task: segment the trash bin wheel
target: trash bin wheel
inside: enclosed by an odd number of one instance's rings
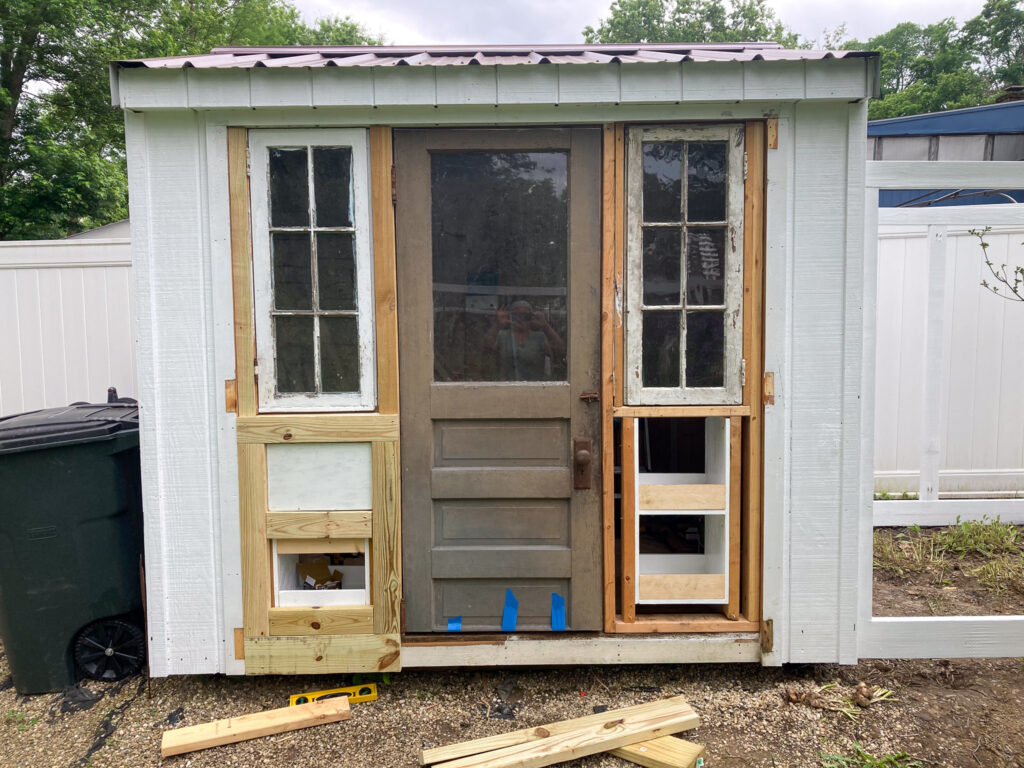
[[[94,680],[117,681],[139,672],[142,668],[145,656],[145,639],[142,632],[136,625],[122,619],[106,618],[91,623],[80,631],[74,643],[73,652],[75,662],[86,677]]]

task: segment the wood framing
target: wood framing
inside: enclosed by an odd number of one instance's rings
[[[751,411],[750,406],[745,405],[703,406],[622,406],[614,407],[612,411],[614,417],[678,417],[683,418],[748,416]]]
[[[268,444],[273,443],[310,443],[363,442],[398,439],[398,416],[386,414],[326,413],[322,414],[262,414],[258,416],[239,416],[237,423],[238,443]]]
[[[657,600],[674,601],[684,594],[687,598],[696,599],[720,600],[725,590],[725,574],[637,574],[637,589],[640,600]]]
[[[731,620],[718,613],[699,614],[645,614],[637,616],[635,622],[616,621],[615,628],[616,633],[653,634],[759,632],[760,624],[743,619]]]
[[[729,452],[730,469],[729,476],[729,514],[727,523],[729,528],[728,567],[728,602],[724,611],[727,618],[735,621],[740,617],[741,599],[741,579],[742,493],[742,425],[740,419],[730,419]]]
[[[626,186],[625,181],[626,159],[626,127],[622,124],[616,124],[614,140],[615,160],[614,169],[614,289],[612,322],[613,334],[613,358],[612,363],[614,372],[613,395],[613,405],[620,406],[624,404],[624,383],[625,335],[623,307],[625,292],[624,284],[626,243]]]
[[[635,600],[636,584],[636,527],[635,490],[636,476],[635,458],[636,420],[631,418],[623,418],[621,424],[621,492],[620,508],[621,512],[620,555],[621,578],[620,582],[621,592],[620,596],[621,616],[625,622],[633,622],[636,618]]]
[[[373,523],[371,568],[372,578],[373,631],[378,635],[394,635],[400,632],[400,619],[402,592],[401,571],[399,472],[396,443],[379,442],[372,445]]]
[[[309,608],[271,608],[269,612],[270,634],[291,636],[302,635],[369,634],[373,632],[374,608],[371,604],[367,606],[350,606],[326,608],[317,607]]]
[[[292,538],[323,539],[338,538],[368,538],[374,535],[371,521],[372,511],[275,511],[266,513],[265,538]]]
[[[614,632],[616,587],[614,477],[615,454],[613,408],[613,391],[615,383],[613,324],[615,313],[615,281],[616,191],[615,186],[616,174],[615,151],[616,126],[604,125],[602,137],[602,237],[601,324],[601,386],[600,399],[602,410],[601,436],[602,484],[601,502],[602,506],[603,622],[605,632]]]
[[[277,538],[277,554],[315,554],[338,553],[362,553],[366,551],[366,538]]]
[[[382,414],[399,414],[397,301],[394,206],[392,196],[393,153],[391,128],[387,126],[374,126],[369,129],[369,151],[371,183],[371,208],[373,244],[375,310],[376,314],[377,392],[378,411]]]
[[[246,637],[245,648],[246,674],[320,674],[350,672],[383,672],[401,670],[400,641],[398,635],[346,634],[344,635],[257,637]]]

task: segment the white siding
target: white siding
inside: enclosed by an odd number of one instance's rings
[[[136,391],[130,279],[130,247],[127,239],[11,242],[0,243],[0,356],[0,416],[43,408],[57,407],[80,401],[106,402],[108,387],[115,386],[120,396],[135,397]]]

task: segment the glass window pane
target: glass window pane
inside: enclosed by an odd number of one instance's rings
[[[642,329],[642,384],[646,387],[678,387],[680,379],[680,313],[676,311],[657,311],[655,312],[643,312]]]
[[[356,310],[356,286],[353,235],[349,233],[322,232],[317,234],[317,261],[319,306],[320,310]]]
[[[331,393],[354,392],[359,391],[359,355],[358,324],[356,316],[322,316],[320,320],[320,342],[322,391]]]
[[[310,238],[308,233],[271,233],[272,252],[274,308],[278,310],[312,310],[312,290]]]
[[[648,305],[678,305],[680,301],[680,284],[681,230],[674,227],[656,227],[643,229],[643,304]]]
[[[545,151],[541,152],[480,152],[436,153],[431,156],[431,196],[434,321],[434,373],[436,381],[545,381],[566,379],[568,228],[568,157],[566,152]]]
[[[687,311],[686,344],[686,387],[724,387],[724,313],[720,311]]]
[[[682,143],[643,143],[643,220],[647,222],[677,222],[681,220]]]
[[[312,149],[313,157],[313,179],[316,208],[316,225],[322,227],[352,227],[351,196],[351,149],[347,147],[316,147]]]
[[[270,217],[272,227],[310,226],[307,157],[307,150],[303,148],[296,149],[270,148],[269,157]]]
[[[711,221],[724,221],[726,217],[726,171],[727,141],[693,142],[688,143],[687,162],[687,218],[688,222]]]
[[[724,305],[725,235],[725,228],[705,229],[687,228],[686,305]]]
[[[314,318],[310,315],[305,316],[275,316],[274,321],[277,391],[281,393],[312,393],[316,391],[314,361],[314,337],[313,332]]]

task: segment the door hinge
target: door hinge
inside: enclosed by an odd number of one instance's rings
[[[748,153],[744,150],[743,157],[743,178],[745,182],[748,177]]]
[[[740,386],[743,387],[746,385],[746,362],[745,358],[741,359],[740,374]]]
[[[391,167],[391,196],[392,204],[395,205],[397,204],[397,180],[396,169],[393,164]]]
[[[246,147],[245,154],[246,169],[246,173],[247,177],[251,175],[251,151],[249,147]]]
[[[760,639],[761,649],[763,653],[769,653],[773,651],[773,619],[766,619],[761,621],[760,630]]]

